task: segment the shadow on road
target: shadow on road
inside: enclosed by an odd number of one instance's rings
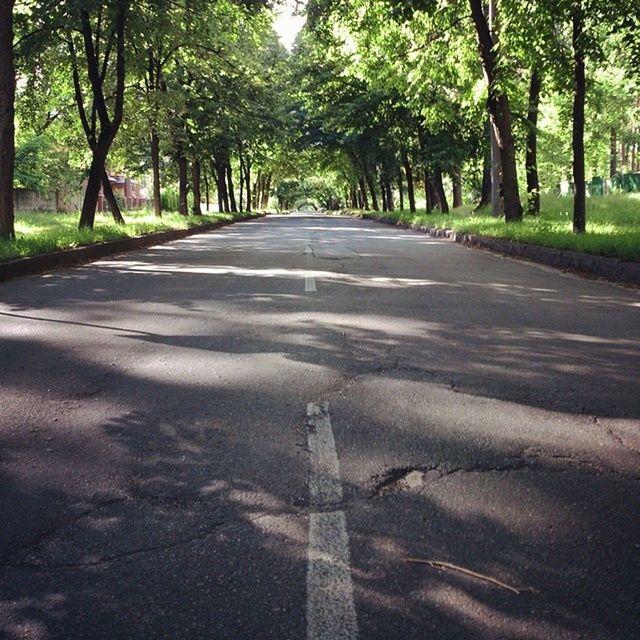
[[[110,262],[3,285],[0,319],[0,360],[4,365],[0,457],[0,634],[10,638],[304,638],[307,504],[304,409],[296,379],[303,371],[323,371],[325,378],[308,392],[331,399],[345,482],[358,614],[363,638],[522,639],[588,638],[629,639],[640,636],[637,608],[640,528],[636,453],[624,449],[616,422],[639,417],[637,297],[604,285],[559,278],[503,260],[499,278],[483,256],[455,248],[461,276],[445,272],[452,264],[431,259],[418,279],[401,252],[384,243],[384,252],[373,256],[369,239],[375,228],[334,219],[335,238],[316,242],[317,258],[349,248],[360,258],[322,266],[317,296],[311,304],[300,283],[306,267],[298,250],[323,223],[312,217],[293,231],[279,220],[248,223],[250,231],[229,230],[214,240],[198,237]],[[404,563],[407,556],[445,560],[539,591],[518,596],[464,576]],[[357,460],[374,461],[389,471],[404,465],[423,474],[420,486],[409,490],[375,475]],[[562,457],[563,445],[578,449],[582,430],[602,430],[598,450],[585,448],[580,459]],[[453,250],[447,245],[388,231],[395,245],[425,243],[436,256]],[[400,390],[415,389],[415,408],[407,407],[399,420]],[[441,398],[458,394],[457,410],[438,412]],[[367,388],[388,408],[366,410]],[[500,434],[500,425],[522,417],[522,429]],[[232,255],[243,256],[252,247],[251,264],[232,265]],[[487,423],[496,420],[498,433],[489,436]]]

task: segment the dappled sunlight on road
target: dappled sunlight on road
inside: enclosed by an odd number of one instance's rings
[[[636,580],[620,551],[637,543],[640,347],[635,293],[547,273],[522,264],[495,270],[497,258],[384,230],[410,249],[376,251],[368,237],[376,228],[354,223],[306,224],[290,231],[297,245],[279,235],[282,218],[272,227],[264,221],[119,258],[2,285],[0,308],[0,359],[3,364],[3,405],[0,420],[0,515],[5,523],[0,540],[0,572],[6,586],[0,599],[1,634],[81,637],[87,619],[109,625],[124,584],[150,583],[127,603],[132,636],[178,637],[194,618],[203,618],[219,637],[225,637],[220,620],[241,618],[254,638],[266,637],[264,619],[274,620],[273,632],[293,617],[303,638],[308,515],[306,402],[330,401],[352,550],[358,617],[373,627],[381,616],[399,639],[419,630],[436,638],[441,624],[462,638],[625,638],[610,633],[611,610],[632,611]],[[406,563],[407,556],[445,560],[542,593],[514,595],[465,576]],[[184,612],[170,610],[176,590],[190,594]],[[305,275],[316,277],[318,292],[304,292]],[[277,260],[256,248],[277,244]],[[323,250],[312,234],[329,229]],[[321,251],[337,260],[325,270]],[[236,251],[238,240],[256,251]],[[304,256],[309,242],[319,256]]]
[[[490,289],[499,294],[516,298],[531,299],[541,303],[568,306],[582,305],[591,306],[621,307],[636,308],[640,307],[640,302],[635,302],[633,298],[624,300],[624,297],[608,295],[608,290],[611,286],[605,283],[598,283],[606,288],[600,296],[588,295],[568,295],[565,290],[546,288],[533,288],[518,284],[475,281],[465,281],[458,284],[465,287]],[[580,276],[561,274],[557,276],[581,281]]]
[[[531,618],[525,621],[521,615],[509,616],[482,601],[482,598],[472,596],[463,586],[455,587],[443,584],[436,584],[422,590],[421,599],[423,606],[436,608],[442,611],[453,619],[457,619],[461,616],[465,619],[468,631],[483,634],[499,634],[499,637],[507,637],[513,640],[530,640],[535,637],[541,639],[561,636],[567,633],[566,625],[546,622],[544,620]]]
[[[422,279],[364,276],[358,277],[351,274],[316,270],[269,268],[270,269],[245,268],[230,266],[208,266],[196,267],[187,265],[149,264],[141,262],[120,260],[116,262],[102,262],[104,266],[113,268],[124,273],[132,272],[145,273],[158,276],[169,274],[221,275],[261,278],[283,278],[300,279],[310,275],[319,280],[349,284],[365,287],[387,287],[438,286],[460,286],[448,283]]]

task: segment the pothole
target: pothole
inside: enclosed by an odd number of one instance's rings
[[[528,467],[527,461],[522,459],[511,459],[500,465],[487,465],[475,464],[467,466],[457,466],[437,465],[430,467],[404,467],[391,469],[381,476],[377,476],[373,478],[375,484],[372,490],[372,496],[381,496],[403,492],[417,492],[429,483],[436,481],[446,476],[457,473],[493,472],[502,473],[521,470]]]
[[[381,496],[404,491],[416,491],[422,488],[430,476],[432,480],[440,478],[442,475],[437,469],[400,468],[393,469],[386,473],[375,485],[372,492],[376,496]]]
[[[528,448],[522,456],[508,458],[500,462],[473,463],[465,465],[455,465],[443,463],[427,467],[401,467],[393,468],[372,478],[371,496],[378,497],[392,494],[418,492],[431,483],[453,474],[466,473],[506,473],[528,471],[535,473],[595,475],[612,474],[636,481],[640,479],[638,474],[629,475],[614,468],[608,469],[594,461],[575,458],[567,453],[545,453],[542,449]]]

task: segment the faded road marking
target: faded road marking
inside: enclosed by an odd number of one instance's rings
[[[328,402],[320,406],[309,402],[307,407],[308,427],[308,443],[310,454],[311,472],[309,484],[311,506],[330,506],[341,502],[343,495],[339,472],[339,467],[329,411]]]
[[[307,587],[307,640],[355,640],[358,636],[358,632],[351,575],[348,538],[344,511],[311,514],[309,525],[309,541]]]
[[[351,573],[348,535],[344,510],[310,514],[307,584],[307,640],[358,640],[358,631]],[[328,403],[320,405],[309,403],[307,407],[308,427],[308,442],[310,453],[310,498],[312,507],[330,507],[342,501],[343,493],[339,473],[339,468]]]
[[[305,292],[317,292],[316,281],[314,276],[310,274],[306,274],[305,277]]]
[[[317,289],[315,275],[308,271],[305,275],[305,292],[309,293],[313,292],[317,292]],[[312,269],[313,260],[312,260],[315,255],[314,250],[309,242],[304,249],[307,270]]]

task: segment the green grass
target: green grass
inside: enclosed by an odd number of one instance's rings
[[[20,213],[16,215],[16,240],[0,240],[0,262],[18,258],[67,249],[100,242],[138,236],[167,230],[184,229],[208,223],[245,217],[243,214],[224,214],[214,213],[200,217],[183,217],[176,213],[163,213],[163,218],[156,218],[152,211],[128,211],[123,214],[127,222],[124,226],[115,224],[109,214],[97,214],[93,230],[77,230],[79,214],[31,213]]]
[[[541,215],[537,217],[525,216],[523,223],[507,224],[501,219],[492,217],[486,209],[474,214],[470,206],[458,209],[450,214],[397,212],[384,215],[403,221],[488,236],[507,238],[521,242],[563,249],[569,249],[630,260],[640,261],[640,193],[591,198],[587,199],[587,232],[581,236],[572,233],[572,211],[573,201],[571,197],[542,196]]]

